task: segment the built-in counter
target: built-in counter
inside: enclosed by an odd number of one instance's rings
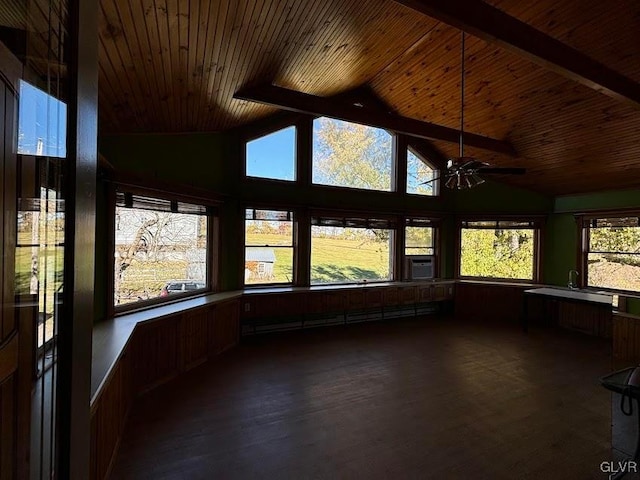
[[[93,330],[92,363],[91,392],[92,403],[112,370],[120,358],[132,336],[136,327],[152,321],[156,321],[172,317],[174,318],[187,312],[212,307],[219,303],[240,298],[243,293],[240,291],[213,294],[162,305],[152,308],[121,315],[115,319],[97,323]]]
[[[596,292],[592,292],[588,291],[571,289],[547,287],[525,290],[525,294],[532,295],[539,295],[547,297],[552,297],[592,303],[604,304],[611,306],[612,304],[613,295]]]
[[[600,337],[610,338],[612,334],[613,295],[603,293],[561,288],[545,287],[525,290],[522,305],[522,322],[523,330],[527,332],[530,316],[530,299],[537,297],[542,301],[542,310],[551,323],[561,327]]]

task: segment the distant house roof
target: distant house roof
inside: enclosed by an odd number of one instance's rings
[[[267,263],[275,263],[275,259],[276,261],[274,250],[270,248],[264,248],[248,247],[246,250],[246,261],[262,262]]]

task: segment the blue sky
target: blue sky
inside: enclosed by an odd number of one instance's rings
[[[43,91],[24,81],[20,81],[19,114],[18,143],[18,154],[39,155],[65,158],[66,154],[66,133],[67,111],[66,104],[49,95]],[[38,153],[38,141],[42,139],[42,152]]]
[[[291,126],[247,143],[246,152],[246,172],[248,176],[287,180],[295,180],[295,156],[296,134],[295,127]]]
[[[247,143],[246,152],[246,172],[248,176],[285,180],[295,180],[295,158],[296,130],[294,126],[291,126]],[[318,148],[317,132],[319,128],[318,122],[314,122],[313,148],[315,152]]]

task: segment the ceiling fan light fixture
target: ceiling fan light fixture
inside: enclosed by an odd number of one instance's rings
[[[476,186],[486,182],[485,181],[485,180],[480,177],[477,173],[472,173],[471,176],[472,180],[473,178],[474,186]]]
[[[452,189],[456,188],[456,176],[450,176],[447,180],[445,184],[446,187],[450,189]]]
[[[465,175],[463,176],[464,182],[464,188],[472,188],[474,185],[470,176],[471,175]]]

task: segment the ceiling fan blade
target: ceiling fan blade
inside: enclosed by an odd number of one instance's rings
[[[503,174],[520,175],[526,173],[526,169],[518,167],[482,167],[477,170],[477,173],[482,174]]]
[[[460,159],[465,161],[460,164],[460,170],[477,170],[488,166],[488,164],[484,162],[468,157]]]
[[[417,185],[423,185],[431,183],[440,179],[441,178],[445,178],[449,175],[445,176],[442,176],[436,177],[426,181],[419,184]]]

